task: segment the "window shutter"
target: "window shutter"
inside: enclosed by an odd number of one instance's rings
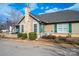
[[[57,31],[57,24],[53,25],[55,26],[54,28],[55,34]]]
[[[42,25],[43,27],[43,29],[42,29],[44,33],[44,24]]]
[[[73,32],[72,31],[72,25],[73,24],[69,23],[69,33]]]

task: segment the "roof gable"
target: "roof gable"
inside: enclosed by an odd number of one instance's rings
[[[33,18],[35,20],[39,22],[41,21],[35,17],[35,16],[30,13],[30,15],[29,16]],[[21,20],[19,20],[17,24],[18,24],[24,20],[25,16],[23,16]]]

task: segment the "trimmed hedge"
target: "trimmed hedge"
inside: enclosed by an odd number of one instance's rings
[[[23,33],[21,38],[23,39],[27,39],[27,33]]]
[[[37,33],[35,32],[30,32],[29,35],[29,39],[31,40],[35,40],[37,37]]]
[[[23,33],[17,33],[17,37],[20,38],[22,37]]]
[[[37,33],[35,32],[30,32],[29,35],[29,39],[31,40],[35,40],[37,37]],[[27,33],[19,33],[18,32],[17,37],[23,39],[27,39]]]
[[[27,39],[27,33],[19,33],[18,32],[17,37],[23,39]]]

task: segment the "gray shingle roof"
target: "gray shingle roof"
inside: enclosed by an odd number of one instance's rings
[[[43,14],[35,17],[37,18],[41,21],[45,23],[54,23],[67,22],[72,22],[79,21],[79,11],[68,10],[64,10],[64,11],[53,12],[51,13]]]

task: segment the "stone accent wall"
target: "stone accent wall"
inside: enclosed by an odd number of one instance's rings
[[[50,25],[45,25],[44,27],[45,29],[44,28],[45,32],[54,32],[54,24],[48,24]]]

